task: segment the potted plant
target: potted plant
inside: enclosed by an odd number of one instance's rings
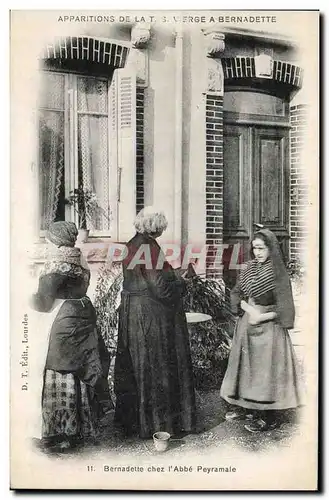
[[[92,190],[80,188],[72,190],[69,196],[66,200],[66,203],[73,207],[78,216],[78,227],[79,233],[78,240],[85,243],[88,239],[90,228],[88,227],[89,223],[95,225],[96,220],[101,217],[109,218],[104,209],[99,206],[96,195]]]
[[[186,294],[184,298],[184,312],[200,312],[212,315],[212,320],[205,323],[199,323],[189,328],[191,352],[195,381],[198,388],[202,387],[213,388],[219,386],[224,376],[231,345],[231,338],[235,322],[229,308],[225,302],[225,290],[224,283],[218,280],[207,278],[203,278],[190,272],[186,280]],[[118,309],[123,280],[122,264],[116,263],[109,266],[105,266],[100,270],[96,286],[94,303],[97,315],[97,329],[104,339],[112,360],[109,377],[112,398],[116,398],[113,392],[113,381],[114,357],[116,352],[118,323]]]

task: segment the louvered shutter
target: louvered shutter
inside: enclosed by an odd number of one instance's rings
[[[136,74],[130,68],[115,70],[110,90],[110,108],[111,112],[110,141],[111,174],[110,178],[111,188],[112,229],[111,234],[114,239],[121,242],[127,242],[134,234],[133,222],[136,212]]]

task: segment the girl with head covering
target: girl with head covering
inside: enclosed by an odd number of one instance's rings
[[[74,223],[59,221],[51,224],[45,236],[49,244],[49,255],[39,279],[38,291],[32,297],[32,308],[41,313],[46,313],[50,323],[47,353],[43,371],[43,386],[41,406],[42,410],[42,445],[57,451],[65,450],[80,443],[87,437],[95,438],[97,429],[97,397],[98,389],[103,385],[107,364],[108,355],[103,340],[97,335],[95,310],[90,300],[86,295],[90,279],[90,272],[82,257],[81,250],[75,247],[78,232]]]
[[[287,330],[293,328],[295,313],[291,287],[289,277],[283,261],[279,244],[275,235],[267,229],[261,229],[255,233],[252,242],[252,250],[254,257],[244,268],[235,287],[231,293],[231,302],[233,311],[241,316],[238,321],[232,344],[227,370],[221,388],[221,397],[237,408],[225,414],[227,419],[249,418],[250,422],[245,425],[246,429],[252,432],[268,430],[277,426],[276,411],[298,407],[301,403],[301,392],[296,359],[292,344]]]
[[[127,254],[123,262],[123,288],[119,316],[118,342],[114,378],[114,387],[116,395],[115,421],[127,435],[137,434],[142,438],[150,438],[156,431],[166,431],[174,435],[195,431],[195,400],[193,374],[188,333],[185,314],[183,310],[182,298],[185,288],[183,279],[176,274],[165,258],[164,254],[156,240],[167,227],[167,221],[163,212],[152,207],[147,207],[138,214],[135,220],[136,235],[126,244]]]

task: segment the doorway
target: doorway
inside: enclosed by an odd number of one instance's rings
[[[224,254],[224,278],[229,289],[234,285],[240,265],[250,259],[250,238],[255,229],[254,223],[260,223],[275,233],[280,243],[284,257],[288,259],[289,243],[289,128],[276,126],[267,126],[263,124],[251,123],[239,124],[232,123],[224,125],[224,141],[223,145],[224,165],[223,186],[224,190],[223,209],[223,241],[228,247]]]

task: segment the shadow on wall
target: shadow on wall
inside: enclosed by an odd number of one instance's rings
[[[163,62],[166,57],[166,52],[165,52],[167,48],[175,48],[175,34],[174,25],[172,24],[167,27],[157,26],[156,33],[153,32],[151,40],[150,53],[150,60],[152,61]]]
[[[191,68],[192,64],[191,57],[191,37],[190,32],[184,33],[183,56],[183,111],[182,120],[183,118],[182,145],[182,241],[183,245],[188,243],[188,235],[189,229],[188,224],[189,202],[189,176],[190,154],[191,128]]]
[[[146,206],[153,205],[154,199],[154,122],[155,118],[154,105],[154,90],[149,87],[145,89],[144,104],[144,205]]]
[[[91,28],[89,22],[85,25],[80,25],[79,32],[80,35],[100,37],[120,41],[130,42],[131,38],[131,23],[114,23],[110,25],[101,23],[93,23]],[[72,32],[69,34],[72,35]]]

